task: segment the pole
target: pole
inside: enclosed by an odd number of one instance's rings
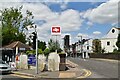
[[[82,57],[84,60],[84,56],[83,47],[82,36],[81,37],[81,49]]]
[[[36,74],[38,74],[38,40],[36,28],[35,26],[36,38]]]
[[[76,42],[76,57],[77,57],[78,45]]]
[[[83,47],[82,40],[82,36],[80,36],[81,38],[81,50],[82,56],[84,59]]]
[[[57,34],[56,36],[56,54],[57,52]]]

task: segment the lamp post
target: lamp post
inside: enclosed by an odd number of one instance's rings
[[[81,39],[81,43],[78,44],[81,44],[81,48],[82,58],[84,58],[83,47],[82,40],[82,35],[79,35],[77,36],[81,38],[80,41]]]
[[[36,74],[38,74],[38,42],[37,31],[36,30],[37,26],[35,25],[36,38]]]
[[[36,74],[38,74],[38,40],[37,31],[36,30],[37,26],[35,25],[36,26],[32,26],[35,30],[34,37],[35,35],[36,43],[35,47],[36,51]],[[35,44],[35,43],[34,42],[34,44]]]

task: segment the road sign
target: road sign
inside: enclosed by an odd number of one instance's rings
[[[36,65],[36,60],[35,55],[28,55],[28,64],[34,66]]]
[[[60,35],[61,33],[61,27],[59,26],[52,26],[51,30],[51,34],[54,35]]]

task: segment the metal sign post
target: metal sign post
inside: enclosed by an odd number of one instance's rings
[[[36,37],[36,70],[36,74],[38,74],[38,38]],[[37,36],[37,32],[36,31],[36,35]]]
[[[57,54],[57,36],[60,35],[61,35],[61,27],[59,26],[52,26],[51,31],[51,35],[56,37],[56,51],[55,51]]]

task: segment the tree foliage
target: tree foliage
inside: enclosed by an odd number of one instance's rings
[[[120,51],[120,34],[119,32],[117,40],[116,45],[118,48],[119,53]]]
[[[48,43],[48,47],[50,51],[51,52],[55,52],[56,48],[58,52],[61,52],[62,51],[60,47],[60,45],[58,41],[53,41],[51,38],[50,41]]]
[[[43,53],[42,49],[38,49],[38,54],[43,54]]]
[[[42,50],[43,52],[46,48],[46,42],[40,41],[38,39],[38,48]]]
[[[25,39],[26,37],[24,33],[24,30],[27,30],[27,26],[29,25],[33,25],[34,24],[32,20],[33,19],[32,12],[31,12],[27,10],[26,12],[26,16],[23,15],[21,9],[22,11],[22,6],[18,8],[12,8],[14,7],[8,8],[6,8],[2,10],[0,10],[0,12],[2,15],[1,14],[0,18],[2,29],[2,45],[6,45],[14,41],[18,41],[18,40],[24,43],[26,42]]]
[[[44,51],[44,53],[46,56],[49,55],[50,51],[49,48],[46,48]]]
[[[101,53],[102,49],[101,48],[101,41],[98,39],[94,39],[92,43],[93,45],[93,52],[96,53]]]

